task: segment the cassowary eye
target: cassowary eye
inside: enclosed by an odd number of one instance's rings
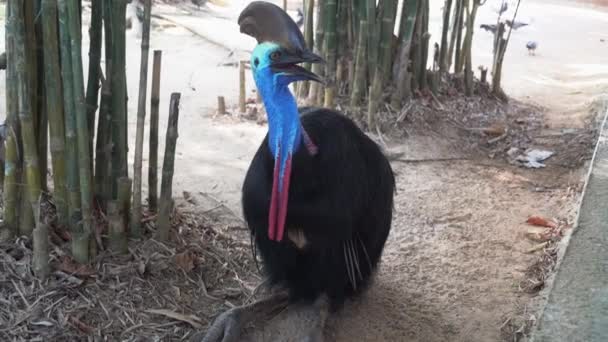
[[[254,60],[254,66],[256,66],[256,68],[259,64],[259,60],[260,59],[256,58]]]
[[[275,51],[271,53],[270,58],[275,61],[279,59],[281,55],[281,52],[279,51]]]

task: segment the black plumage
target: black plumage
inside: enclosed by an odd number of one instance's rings
[[[318,148],[318,155],[311,156],[305,148],[300,148],[293,157],[292,181],[290,188],[286,226],[287,231],[302,230],[308,245],[301,249],[288,239],[278,243],[269,240],[267,234],[269,204],[272,185],[274,159],[269,151],[266,137],[254,157],[244,181],[242,199],[244,214],[262,258],[264,269],[272,282],[282,284],[290,291],[292,300],[312,300],[322,293],[327,293],[333,308],[340,306],[345,298],[364,288],[380,258],[391,224],[395,183],[391,166],[375,142],[365,135],[350,119],[332,110],[308,107],[300,108],[302,125]]]
[[[204,342],[233,342],[239,340],[240,331],[251,319],[284,307],[290,301],[312,302],[319,312],[310,319],[316,320],[308,334],[308,341],[322,341],[322,330],[329,310],[339,308],[348,297],[358,294],[369,285],[382,254],[391,227],[395,181],[391,166],[378,145],[359,129],[352,120],[333,110],[310,107],[296,108],[296,103],[285,82],[301,80],[320,81],[317,75],[297,65],[304,62],[317,63],[323,60],[307,48],[302,35],[293,19],[275,4],[255,0],[245,8],[238,19],[241,31],[256,38],[259,44],[252,54],[252,72],[265,104],[269,121],[269,131],[254,156],[246,175],[242,190],[243,213],[253,238],[255,251],[260,253],[264,272],[272,283],[285,288],[289,294],[276,293],[263,300],[229,310],[218,317],[205,335]],[[288,165],[282,170],[280,165]]]

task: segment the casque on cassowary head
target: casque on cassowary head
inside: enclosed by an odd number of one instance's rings
[[[238,19],[240,31],[255,38],[259,43],[252,53],[251,62],[255,80],[269,115],[269,146],[276,160],[270,209],[268,234],[271,240],[281,241],[283,239],[293,153],[299,146],[303,134],[307,148],[314,150],[314,145],[310,143],[306,131],[302,132],[296,103],[292,96],[284,93],[289,91],[286,86],[290,83],[301,80],[311,80],[323,83],[322,78],[296,64],[304,62],[316,63],[323,62],[322,58],[312,52],[306,47],[303,35],[291,17],[278,6],[264,1],[254,1],[243,10]],[[280,86],[285,86],[281,95]]]
[[[320,77],[298,65],[303,62],[316,63],[324,61],[306,47],[302,34],[291,17],[275,4],[255,0],[242,11],[238,20],[241,31],[256,38],[258,42],[251,55],[251,70],[268,116],[268,133],[252,160],[243,183],[242,194],[243,214],[261,257],[265,273],[271,284],[279,285],[289,291],[287,296],[276,293],[271,297],[249,305],[230,309],[217,318],[208,331],[204,342],[230,342],[239,340],[240,330],[249,320],[282,308],[290,301],[312,301],[319,312],[312,317],[314,329],[307,331],[308,341],[322,341],[322,332],[328,310],[338,309],[346,298],[361,292],[369,282],[379,261],[391,227],[395,181],[390,164],[377,145],[348,118],[339,112],[321,108],[299,108],[287,85],[301,80],[322,81]]]

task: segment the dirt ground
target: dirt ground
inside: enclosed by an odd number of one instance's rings
[[[390,151],[400,153],[392,163],[397,179],[396,211],[392,230],[374,286],[360,299],[350,303],[327,324],[326,335],[328,341],[495,341],[520,339],[534,321],[541,288],[554,260],[553,244],[530,253],[540,242],[527,238],[529,215],[542,215],[558,222],[554,238],[569,231],[574,221],[587,160],[593,147],[598,107],[591,104],[594,97],[608,91],[608,43],[608,16],[600,9],[573,7],[572,2],[527,1],[522,7],[522,18],[531,19],[530,30],[518,32],[508,55],[504,89],[517,99],[504,106],[484,97],[458,101],[446,96],[437,100],[424,99],[398,113],[385,114],[403,118],[398,126],[385,129],[384,141]],[[216,96],[223,95],[234,105],[238,93],[237,68],[219,65],[236,59],[229,50],[196,36],[191,17],[230,22],[241,3],[232,2],[222,10],[185,14],[166,6],[158,10],[178,21],[183,15],[186,26],[156,19],[150,49],[163,49],[162,108],[168,107],[170,92],[181,91],[182,99],[174,192],[179,204],[175,212],[172,242],[164,245],[153,240],[131,241],[129,256],[100,255],[92,266],[78,267],[65,258],[65,241],[54,235],[54,275],[48,284],[41,284],[30,277],[31,246],[27,238],[0,245],[0,339],[8,341],[71,340],[180,341],[205,328],[216,315],[232,306],[253,300],[262,280],[252,260],[248,235],[240,216],[240,186],[248,165],[267,128],[242,118],[215,115]],[[296,307],[261,325],[248,337],[258,341],[281,340],[287,333],[293,340],[306,324],[306,310]],[[522,168],[507,152],[512,149],[543,148],[556,152],[541,170]],[[137,94],[139,47],[136,28],[128,33],[128,73],[130,98]],[[475,61],[485,64],[489,54],[481,47],[490,36],[482,31],[476,33]],[[523,47],[531,35],[541,42],[537,56],[528,56]],[[480,23],[491,15],[493,1],[480,9]],[[500,127],[498,133],[481,133],[479,128]],[[4,101],[4,74],[0,78],[0,101]],[[134,140],[135,118],[129,124],[130,139]],[[431,12],[431,23],[438,20],[439,7]],[[154,232],[153,217],[148,217],[148,233]],[[564,21],[577,28],[564,33]],[[136,101],[129,101],[130,113],[136,113]],[[161,115],[161,133],[167,126]]]

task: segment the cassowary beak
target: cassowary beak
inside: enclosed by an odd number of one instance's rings
[[[312,52],[306,50],[300,53],[291,53],[285,52],[275,61],[270,66],[273,72],[284,75],[292,81],[296,81],[309,80],[318,82],[324,84],[324,80],[322,78],[308,70],[296,64],[308,62],[309,63],[325,63],[324,59]]]

